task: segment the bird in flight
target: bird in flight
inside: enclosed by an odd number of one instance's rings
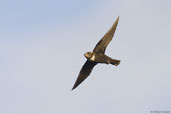
[[[120,64],[120,60],[113,59],[105,54],[105,51],[108,44],[109,44],[113,37],[119,20],[119,17],[118,17],[112,26],[102,38],[96,45],[93,51],[91,52],[87,52],[83,55],[87,58],[87,60],[83,66],[80,72],[79,73],[78,77],[72,89],[72,90],[74,89],[84,81],[90,74],[95,65],[99,64],[97,63],[111,64],[117,66]]]

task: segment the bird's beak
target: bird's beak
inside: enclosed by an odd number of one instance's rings
[[[84,56],[88,59],[89,58],[87,53],[85,53]]]
[[[85,53],[84,56],[87,57],[87,53]]]

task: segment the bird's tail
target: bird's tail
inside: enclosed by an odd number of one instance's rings
[[[111,59],[110,63],[113,65],[118,66],[120,64],[120,60],[112,59]]]

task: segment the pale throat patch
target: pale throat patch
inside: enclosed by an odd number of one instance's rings
[[[91,61],[95,61],[95,55],[93,53],[93,55],[90,59]]]

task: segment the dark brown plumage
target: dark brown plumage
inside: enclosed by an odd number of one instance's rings
[[[72,90],[74,89],[87,78],[90,74],[95,65],[99,63],[111,64],[116,66],[119,65],[120,61],[120,60],[113,59],[109,57],[106,54],[105,56],[105,51],[108,44],[109,44],[113,37],[119,20],[119,17],[118,17],[115,22],[112,26],[108,31],[96,45],[93,51],[94,52],[88,52],[83,55],[87,58],[87,60],[83,66],[75,83],[72,89]]]

